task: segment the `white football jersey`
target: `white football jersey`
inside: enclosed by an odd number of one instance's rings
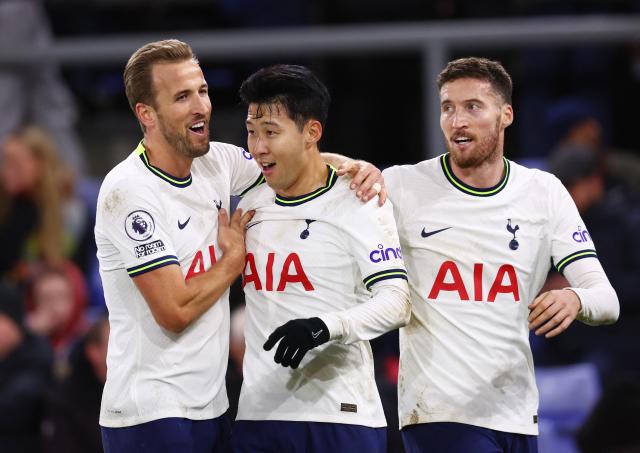
[[[395,214],[409,280],[412,304],[412,316],[408,325],[400,330],[399,416],[401,426],[431,422],[458,422],[508,432],[537,435],[538,392],[535,384],[533,360],[529,344],[528,306],[538,294],[553,263],[560,271],[576,259],[596,257],[594,246],[570,196],[558,179],[548,173],[529,169],[504,159],[505,174],[494,188],[478,189],[466,185],[453,174],[446,154],[417,164],[391,167],[383,172]]]
[[[225,375],[228,356],[229,320],[228,289],[210,309],[179,334],[164,329],[157,324],[145,300],[131,278],[166,265],[179,265],[186,279],[206,271],[221,255],[217,242],[217,220],[219,207],[229,208],[230,195],[240,193],[263,179],[248,153],[232,145],[212,142],[208,154],[194,160],[188,178],[176,178],[151,165],[142,144],[105,177],[98,199],[95,232],[100,271],[109,315],[110,329],[107,360],[108,371],[102,399],[100,425],[107,427],[125,427],[167,417],[182,417],[192,419],[209,419],[222,415],[228,406],[225,384]]]
[[[245,210],[256,209],[255,215],[248,225],[246,234],[247,258],[243,279],[246,302],[244,375],[237,420],[277,420],[326,422],[383,427],[386,423],[374,376],[373,358],[368,341],[343,342],[331,341],[308,352],[297,369],[286,368],[274,362],[275,347],[269,352],[262,347],[271,332],[291,319],[314,317],[345,310],[367,301],[371,296],[367,288],[386,279],[406,279],[392,208],[389,203],[378,208],[377,197],[365,204],[358,200],[349,188],[349,180],[337,177],[334,169],[330,168],[326,185],[310,194],[293,198],[278,197],[270,187],[263,185],[249,192],[238,206]]]

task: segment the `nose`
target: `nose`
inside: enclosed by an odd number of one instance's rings
[[[211,103],[208,94],[204,96],[196,96],[194,101],[192,105],[193,113],[196,114],[207,114],[211,109]]]
[[[459,109],[452,115],[452,127],[456,128],[460,128],[464,127],[468,125],[468,120],[467,116],[464,112]]]
[[[267,144],[267,141],[263,139],[258,135],[256,135],[254,139],[254,142],[251,150],[251,154],[255,156],[261,156],[266,154],[269,152]]]

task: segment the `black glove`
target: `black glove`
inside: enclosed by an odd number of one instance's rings
[[[275,362],[280,364],[285,367],[290,366],[294,369],[298,367],[305,354],[310,350],[330,340],[329,330],[326,325],[320,318],[315,317],[313,318],[292,320],[277,328],[268,338],[263,347],[267,351],[271,350],[276,343],[281,339],[274,357]]]

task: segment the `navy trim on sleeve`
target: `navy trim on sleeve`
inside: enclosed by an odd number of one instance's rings
[[[407,274],[406,270],[398,268],[399,269],[388,269],[372,274],[362,280],[368,290],[377,282],[389,279],[400,278],[406,280],[408,280]]]
[[[588,249],[579,251],[573,253],[560,260],[556,266],[558,272],[562,273],[567,266],[568,265],[578,260],[585,258],[590,258],[592,257],[597,259],[597,255],[595,250],[591,249]]]
[[[130,277],[134,277],[145,273],[171,264],[175,264],[179,265],[179,262],[176,256],[168,255],[169,256],[160,257],[143,264],[126,269]]]

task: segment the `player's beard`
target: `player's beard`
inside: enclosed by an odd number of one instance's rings
[[[201,145],[191,143],[188,137],[188,131],[180,132],[179,130],[168,125],[160,115],[159,117],[159,129],[168,144],[172,146],[177,153],[190,158],[196,158],[205,155],[209,150],[209,141],[207,137],[206,142]],[[208,124],[204,124],[207,131],[208,131]]]
[[[475,149],[470,153],[461,154],[456,151],[455,147],[451,145],[447,140],[447,147],[451,158],[457,167],[464,169],[480,167],[484,162],[494,162],[500,158],[500,151],[499,146],[501,125],[500,118],[498,118],[492,130],[475,144]]]

